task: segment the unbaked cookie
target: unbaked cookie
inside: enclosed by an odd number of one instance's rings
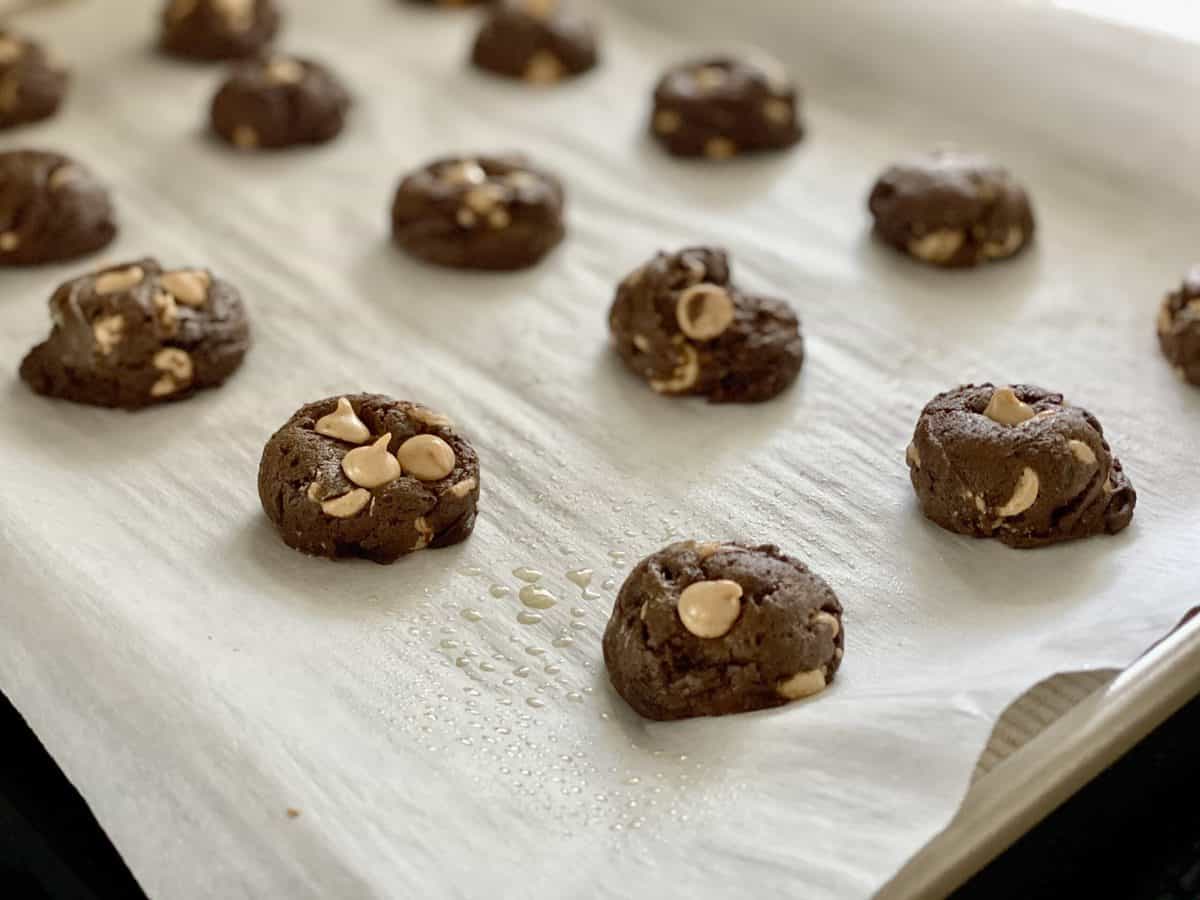
[[[49,300],[53,327],[48,339],[32,349],[21,364],[20,376],[38,393],[82,403],[130,409],[186,398],[197,390],[217,386],[239,367],[249,345],[249,327],[240,296],[234,287],[203,269],[188,268],[164,271],[155,259],[143,259],[76,278],[60,286]]]
[[[744,293],[732,283],[726,251],[717,248],[695,247],[672,254],[662,253],[623,279],[609,314],[610,331],[618,354],[632,371],[646,380],[654,391],[668,395],[701,395],[713,402],[756,402],[771,399],[795,382],[804,360],[804,347],[797,316],[785,302]]]
[[[325,143],[341,133],[351,102],[350,96],[336,76],[324,65],[310,60],[280,55],[274,55],[238,65],[219,89],[212,101],[210,118],[213,131],[226,141],[243,150],[284,148],[299,145]]]
[[[673,544],[641,561],[622,585],[603,639],[604,658],[613,687],[638,713],[650,719],[667,720],[734,713],[774,707],[821,692],[833,679],[843,659],[842,605],[828,584],[799,561],[768,545],[686,541]]]
[[[1099,421],[1088,411],[1065,403],[1062,395],[1025,385],[996,387],[986,384],[961,387],[938,396],[924,408],[906,454],[911,478],[925,516],[946,529],[975,537],[993,537],[1013,547],[1031,548],[1103,533],[1115,534],[1130,525],[1137,495],[1105,439]]]
[[[946,268],[967,267],[1012,257],[1028,245],[1034,235],[1035,219],[1029,198],[1023,187],[1003,168],[983,156],[945,148],[891,166],[878,179],[868,200],[876,234],[885,242],[920,261]]]
[[[271,42],[279,27],[281,19],[276,0],[168,0],[163,10],[160,44],[163,51],[176,56],[201,60],[237,59],[255,55]]]
[[[803,135],[796,88],[781,70],[763,68],[751,62],[725,57],[692,61],[673,67],[663,75],[654,92],[651,133],[672,155],[723,160],[742,154],[783,149],[795,145]]]
[[[58,62],[38,43],[10,31],[0,30],[0,128],[8,128],[48,118],[57,111],[66,93],[69,78],[66,68]]]
[[[1157,329],[1160,345],[1165,356],[1181,377],[1192,384],[1200,386],[1200,263],[1191,269],[1178,290],[1171,293],[1164,299],[1158,316]]]
[[[479,462],[474,450],[444,416],[421,405],[370,393],[330,398],[303,406],[268,442],[262,454],[258,479],[259,494],[264,510],[289,546],[309,554],[331,558],[360,557],[387,564],[410,552],[451,545],[465,540],[473,532],[480,481]]]
[[[598,58],[596,32],[593,22],[581,12],[575,0],[499,0],[479,31],[473,47],[471,59],[475,66],[491,73],[536,84],[549,85],[586,72],[595,66]]]
[[[391,211],[394,242],[413,255],[433,264],[466,269],[511,270],[533,266],[564,238],[564,192],[559,180],[516,157],[476,157],[440,158],[405,177],[397,189]]]
[[[116,237],[117,226],[108,191],[86,167],[61,154],[34,150],[18,150],[0,153],[0,266],[22,266],[67,260],[102,249]]]

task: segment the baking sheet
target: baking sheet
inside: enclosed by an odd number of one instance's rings
[[[1194,598],[1200,492],[1192,472],[1200,394],[1176,381],[1153,347],[1155,303],[1197,252],[1196,186],[1184,179],[1200,149],[1194,125],[1159,115],[1196,86],[1178,46],[1083,23],[1061,44],[1068,17],[1046,14],[1036,24],[994,4],[754,3],[739,8],[736,37],[780,52],[809,88],[810,137],[794,155],[715,169],[665,160],[642,137],[644,94],[666,62],[733,37],[724,3],[698,0],[683,23],[668,2],[607,7],[606,68],[579,83],[541,94],[478,78],[459,66],[473,19],[381,3],[296,3],[283,46],[334,60],[360,98],[351,130],[328,149],[248,159],[209,143],[200,127],[216,71],[162,61],[147,50],[156,3],[108,0],[27,17],[82,70],[65,116],[1,142],[62,148],[89,162],[114,185],[125,229],[111,260],[153,253],[169,264],[208,264],[240,285],[255,317],[257,343],[242,373],[220,391],[134,416],[46,402],[12,379],[0,397],[0,683],[81,791],[151,897],[344,896],[867,896],[952,816],[997,716],[1014,697],[1053,672],[1125,665],[1170,626]],[[598,643],[617,584],[638,557],[680,536],[776,541],[823,573],[847,605],[847,658],[836,685],[818,700],[752,716],[661,725],[638,721],[607,688]],[[484,495],[477,533],[467,544],[386,567],[307,560],[280,544],[258,509],[254,480],[262,442],[302,401],[361,388],[421,399],[457,418],[484,460]],[[1134,526],[1126,534],[1027,554],[957,538],[922,521],[909,489],[902,455],[920,406],[935,392],[968,379],[1044,382],[1099,415],[1142,497]],[[726,243],[747,286],[789,298],[803,315],[810,354],[798,388],[768,406],[732,409],[659,399],[622,371],[605,346],[605,314],[614,282],[655,250],[703,240]],[[386,244],[385,213],[398,174],[447,149],[527,147],[569,181],[571,238],[542,268],[514,276],[468,276],[420,267]],[[959,275],[922,270],[867,241],[862,200],[875,173],[898,154],[948,138],[994,150],[1033,189],[1042,226],[1037,249],[1011,264]],[[0,348],[11,367],[48,326],[44,298],[79,265],[6,273]],[[519,625],[516,567],[536,567],[561,601],[535,625]],[[1135,143],[1116,142],[1107,110],[1119,110]],[[595,570],[588,597],[565,574],[582,567]],[[1019,35],[1028,58],[1015,70],[1008,50]]]

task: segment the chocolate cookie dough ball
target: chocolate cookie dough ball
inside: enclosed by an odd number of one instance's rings
[[[876,234],[886,243],[920,261],[946,268],[972,267],[990,261],[1010,258],[1020,252],[1032,239],[1036,223],[1028,195],[1007,171],[983,156],[942,149],[891,166],[879,177],[868,200]]]
[[[0,130],[45,119],[57,112],[66,93],[69,81],[67,70],[36,42],[7,30],[0,29]]]
[[[1200,263],[1191,269],[1180,288],[1166,297],[1160,309],[1157,326],[1158,337],[1163,353],[1182,378],[1194,385],[1200,386]]]
[[[359,557],[390,564],[403,555],[430,547],[445,547],[465,540],[473,531],[480,484],[479,462],[473,447],[455,432],[448,418],[421,405],[370,393],[324,399],[304,406],[266,443],[257,482],[263,508],[286,544],[308,554],[330,558]]]
[[[175,56],[200,60],[225,60],[254,56],[269,44],[278,30],[281,19],[276,0],[168,0],[163,10],[160,46],[163,51]]]
[[[673,254],[661,253],[625,278],[619,286],[609,317],[610,331],[618,354],[630,369],[648,382],[655,392],[673,396],[700,395],[714,402],[758,402],[773,398],[796,381],[804,359],[804,347],[797,316],[785,302],[744,293],[731,282],[730,267],[725,250],[697,246]]]
[[[1135,492],[1104,437],[1100,422],[1088,411],[1065,403],[1062,395],[1025,385],[996,387],[988,384],[963,386],[938,396],[923,409],[906,456],[911,478],[924,514],[938,525],[955,532],[981,538],[993,537],[1012,547],[1031,548],[1103,533],[1114,534],[1129,526],[1136,503]]]
[[[553,84],[588,71],[596,65],[598,56],[595,26],[574,0],[499,0],[483,25],[475,41],[471,57],[474,65],[493,74],[543,85]]]
[[[310,60],[280,55],[274,55],[238,65],[216,93],[211,105],[211,125],[214,132],[226,141],[243,150],[274,149],[327,142],[341,133],[352,99],[336,76],[325,66]]]
[[[821,692],[831,683],[843,657],[842,605],[828,584],[799,561],[768,545],[686,541],[673,544],[641,561],[623,584],[603,638],[604,659],[614,688],[639,714],[656,721],[720,715],[774,707]]]
[[[443,157],[406,176],[397,189],[392,208],[392,231],[396,244],[416,257],[438,265],[464,269],[515,270],[535,265],[564,238],[564,192],[559,180],[516,157],[479,157]]]
[[[118,232],[108,191],[87,168],[67,157],[56,153],[30,150],[0,152],[0,266],[26,266],[71,259],[99,250],[111,242]]]
[[[218,386],[239,367],[249,345],[249,327],[240,295],[232,285],[199,268],[164,270],[155,259],[143,259],[76,278],[59,287],[49,301],[53,327],[48,339],[34,348],[21,363],[20,376],[38,393],[86,404],[133,409],[189,397],[197,390]]]
[[[671,155],[725,160],[741,154],[785,149],[797,143],[803,135],[796,88],[779,68],[766,69],[752,63],[725,57],[691,61],[674,67],[664,74],[654,91],[651,133]]]

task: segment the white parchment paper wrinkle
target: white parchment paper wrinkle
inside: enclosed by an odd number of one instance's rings
[[[31,721],[152,897],[866,897],[952,816],[998,713],[1027,687],[1056,672],[1127,664],[1195,602],[1200,486],[1194,474],[1200,393],[1180,383],[1158,356],[1152,329],[1157,302],[1197,254],[1200,132],[1181,112],[1200,86],[1181,44],[992,3],[714,3],[615,3],[606,9],[605,65],[590,78],[536,92],[471,74],[461,63],[474,19],[392,2],[294,2],[282,46],[334,62],[359,97],[348,133],[327,148],[277,155],[235,155],[204,136],[204,113],[220,70],[168,62],[151,53],[156,2],[112,0],[63,6],[26,19],[78,68],[69,107],[56,121],[0,137],[0,147],[45,146],[77,155],[112,183],[124,228],[110,261],[155,254],[167,265],[208,265],[240,286],[255,320],[256,344],[242,372],[220,391],[132,416],[33,397],[14,377],[20,355],[50,327],[44,304],[55,285],[96,262],[3,273],[0,350],[10,377],[0,389],[0,687]],[[847,608],[847,663],[821,698],[765,714],[657,726],[637,719],[608,689],[598,643],[617,585],[636,559],[677,537],[772,541],[805,559],[835,587]],[[268,435],[306,400],[363,389],[421,400],[453,416],[481,453],[484,491],[477,534],[466,544],[383,567],[309,560],[282,546],[258,509],[257,457]],[[922,520],[907,481],[903,452],[920,408],[937,390],[979,379],[1043,383],[1098,414],[1142,498],[1133,527],[1123,535],[1028,553],[954,537]],[[802,314],[810,355],[798,388],[766,406],[727,409],[658,398],[622,370],[606,346],[605,315],[615,281],[657,249],[722,242],[748,288],[788,298]],[[541,268],[513,276],[466,275],[421,267],[387,244],[386,211],[399,174],[445,151],[525,148],[568,181],[571,236]],[[992,151],[1029,184],[1041,221],[1037,247],[1013,263],[955,275],[919,268],[871,242],[863,206],[871,180],[894,156],[948,139]],[[731,40],[763,44],[783,56],[806,86],[810,136],[794,154],[718,167],[667,160],[643,136],[647,92],[666,63]],[[518,566],[534,567],[560,601],[534,625],[519,624]],[[586,595],[565,573],[594,569]]]

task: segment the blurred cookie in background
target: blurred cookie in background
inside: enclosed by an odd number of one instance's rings
[[[56,114],[68,89],[69,77],[66,67],[39,43],[8,30],[0,30],[0,128],[8,128],[45,119]]]
[[[324,65],[307,59],[281,55],[273,55],[237,65],[215,95],[211,105],[210,118],[213,131],[227,142],[243,150],[274,149],[328,142],[341,132],[352,103],[351,96],[334,73]]]
[[[539,85],[552,85],[592,69],[598,62],[597,28],[583,6],[573,0],[500,0],[489,13],[474,43],[471,59],[475,66],[494,74]]]
[[[1167,295],[1160,308],[1157,325],[1157,331],[1162,352],[1184,380],[1200,387],[1200,264],[1196,264],[1189,272],[1179,289]]]
[[[169,55],[198,60],[220,60],[244,58],[257,54],[271,42],[280,27],[281,17],[276,0],[168,0],[162,12],[160,48]]]

